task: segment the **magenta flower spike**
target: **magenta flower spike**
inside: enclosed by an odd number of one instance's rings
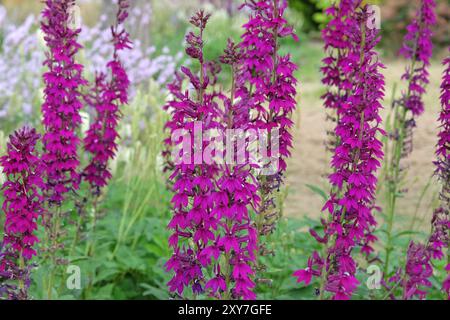
[[[359,283],[356,277],[357,265],[353,257],[354,248],[361,246],[363,251],[371,251],[370,243],[376,239],[372,234],[376,222],[372,212],[377,181],[376,174],[383,156],[382,145],[378,137],[378,133],[385,134],[380,127],[382,120],[379,114],[382,108],[381,101],[384,96],[384,78],[379,70],[384,67],[379,60],[375,47],[380,39],[378,30],[367,28],[367,21],[372,18],[364,6],[347,25],[352,45],[347,57],[348,67],[341,69],[346,79],[352,79],[352,88],[347,99],[337,111],[339,118],[335,131],[340,143],[336,148],[331,162],[334,170],[329,179],[333,189],[324,208],[330,215],[328,221],[323,220],[325,235],[319,236],[316,232],[310,231],[318,242],[326,245],[326,256],[322,256],[316,251],[309,260],[307,268],[294,273],[299,282],[309,283],[314,275],[322,279],[320,294],[322,299],[326,291],[332,294],[332,298],[342,300],[351,298]]]
[[[354,11],[356,7],[357,0],[342,0],[336,5],[329,7],[325,12],[331,19],[322,32],[322,38],[324,42],[324,49],[327,55],[322,61],[324,65],[321,69],[323,74],[322,83],[327,86],[327,91],[322,97],[326,108],[335,109],[339,109],[346,100],[352,87],[351,79],[346,78],[344,73],[345,67],[349,61],[346,53],[351,49],[352,45],[349,34],[349,25],[353,24]]]
[[[77,133],[81,120],[79,112],[82,107],[80,87],[88,83],[82,77],[83,66],[75,62],[76,55],[81,46],[77,41],[80,30],[73,30],[69,27],[70,11],[76,1],[70,0],[46,0],[41,28],[45,35],[44,38],[48,48],[47,58],[44,63],[48,70],[44,75],[45,89],[44,88],[45,100],[42,106],[43,120],[45,131],[43,138],[44,149],[43,160],[46,164],[47,186],[47,192],[50,203],[60,205],[66,193],[79,188],[79,175],[77,171],[79,163],[77,148],[80,142]]]
[[[432,32],[431,28],[436,24],[435,5],[434,0],[421,0],[420,8],[418,10],[415,18],[407,28],[407,33],[405,36],[403,45],[399,54],[412,61],[412,65],[406,69],[405,73],[402,77],[402,79],[409,82],[408,90],[403,95],[403,103],[406,109],[411,111],[414,116],[420,116],[424,111],[424,105],[422,97],[426,90],[425,88],[429,81],[429,75],[428,70],[433,49],[432,36]]]
[[[415,297],[422,299],[426,298],[427,291],[424,289],[431,287],[433,283],[428,279],[432,276],[433,270],[431,263],[430,253],[426,246],[421,244],[417,244],[412,241],[409,246],[407,253],[406,265],[403,277],[399,271],[388,281],[393,282],[400,282],[403,290],[402,300],[409,300]]]
[[[40,138],[35,129],[24,127],[14,132],[9,138],[6,155],[0,158],[0,163],[7,180],[2,187],[4,198],[2,209],[5,213],[4,234],[3,242],[0,246],[0,279],[4,280],[6,284],[0,284],[0,298],[4,289],[8,299],[26,299],[29,282],[29,262],[36,254],[35,245],[39,240],[36,235],[38,217],[43,213],[42,203],[44,199],[41,192],[45,187],[42,177],[44,166],[35,149],[36,143]],[[9,286],[6,281],[17,280],[18,284]]]
[[[245,116],[249,124],[248,128],[267,134],[268,143],[266,152],[268,163],[262,163],[259,168],[263,174],[259,174],[257,184],[259,197],[258,201],[256,223],[258,237],[258,255],[265,255],[268,251],[263,238],[273,232],[280,216],[279,210],[276,206],[276,194],[280,189],[287,166],[286,159],[290,157],[293,140],[291,130],[293,123],[291,117],[296,108],[296,93],[297,80],[293,74],[298,68],[291,60],[290,55],[282,56],[279,51],[279,43],[282,38],[291,37],[298,41],[292,27],[288,26],[284,17],[287,7],[287,1],[281,0],[248,0],[241,6],[249,11],[248,22],[243,26],[244,30],[239,47],[242,56],[240,69],[236,81],[236,96],[246,109]],[[271,163],[274,158],[278,159],[276,163]],[[259,269],[264,268],[258,263]],[[276,137],[274,142],[271,137]]]
[[[119,136],[117,128],[121,116],[120,109],[120,105],[128,103],[128,91],[130,84],[129,79],[121,61],[120,56],[121,51],[131,48],[131,43],[129,35],[123,27],[124,22],[128,16],[129,0],[119,0],[118,4],[119,8],[116,17],[116,24],[111,27],[112,41],[114,48],[112,60],[106,65],[110,71],[109,79],[105,74],[97,74],[94,86],[93,91],[90,95],[86,97],[86,101],[95,109],[96,113],[95,117],[90,126],[84,141],[84,147],[87,152],[92,155],[92,159],[83,172],[84,179],[89,183],[95,194],[99,194],[102,187],[106,186],[111,176],[108,166],[109,162],[115,157],[117,149],[117,140]]]
[[[257,237],[257,230],[250,214],[250,209],[255,210],[260,200],[257,194],[257,182],[253,174],[252,169],[247,163],[241,164],[225,164],[219,165],[219,172],[217,180],[217,190],[213,195],[215,206],[212,212],[220,221],[220,233],[216,239],[215,250],[219,250],[225,257],[225,265],[229,264],[231,267],[226,269],[215,266],[216,276],[206,284],[206,288],[211,288],[212,295],[218,298],[229,298],[250,300],[257,299],[254,290],[255,284],[254,280],[256,265]],[[239,68],[241,67],[242,57],[239,47],[229,40],[224,55],[220,57],[221,63],[230,67],[233,75],[230,97],[222,96],[224,107],[220,129],[224,132],[229,129],[245,130],[250,127],[247,101],[243,99],[239,100],[234,99],[237,88],[236,83],[239,77]],[[217,294],[216,285],[217,279],[223,279],[228,291],[221,295]],[[225,160],[228,155],[226,149],[224,153]],[[226,139],[233,139],[231,136]]]
[[[24,258],[28,260],[37,253],[32,247],[39,241],[35,234],[37,227],[36,221],[43,211],[41,204],[43,200],[41,191],[44,187],[42,176],[44,167],[35,149],[36,143],[40,138],[35,129],[25,127],[16,131],[11,135],[7,148],[7,155],[2,157],[0,161],[7,179],[2,188],[4,194],[5,200],[2,208],[6,215],[4,229],[5,233],[4,244],[9,245]]]
[[[276,180],[282,176],[286,169],[285,159],[289,157],[292,144],[292,136],[289,130],[293,124],[290,117],[296,106],[296,89],[297,81],[293,74],[297,67],[291,60],[289,55],[281,56],[278,50],[280,39],[291,36],[298,41],[293,29],[287,25],[287,21],[283,17],[287,7],[287,1],[281,0],[267,0],[255,1],[246,1],[243,6],[250,10],[249,21],[243,26],[245,30],[240,45],[243,56],[242,60],[243,66],[238,81],[238,87],[237,96],[248,102],[256,116],[250,120],[255,128],[269,130],[275,128],[279,129],[280,140],[279,144],[280,154],[279,165],[271,180]],[[250,92],[249,87],[255,88]]]
[[[407,87],[398,99],[394,99],[392,106],[392,114],[396,114],[391,121],[388,135],[389,139],[386,146],[389,156],[386,160],[386,177],[385,181],[386,189],[384,212],[386,213],[386,231],[385,254],[383,272],[387,278],[391,273],[391,258],[393,250],[393,229],[398,201],[403,192],[401,185],[405,176],[401,172],[402,161],[412,152],[414,144],[413,136],[416,125],[416,120],[424,111],[423,94],[424,96],[429,79],[428,70],[433,47],[431,39],[432,35],[431,27],[436,23],[435,4],[433,0],[421,0],[415,17],[408,27],[400,53],[407,59],[408,66],[401,79],[406,82]]]
[[[195,162],[194,148],[189,156],[188,163],[176,161],[168,163],[167,170],[172,171],[171,177],[175,194],[172,201],[174,208],[174,215],[168,226],[174,232],[169,241],[169,245],[174,248],[174,254],[166,265],[168,271],[173,270],[175,274],[168,285],[171,292],[186,296],[185,288],[190,287],[194,295],[204,294],[217,299],[255,299],[254,282],[256,263],[257,231],[250,215],[250,209],[258,206],[257,183],[248,164],[216,162],[204,154],[201,164]],[[171,112],[171,119],[165,127],[172,132],[172,139],[166,139],[165,143],[172,151],[181,143],[173,138],[173,134],[182,129],[194,141],[195,126],[201,123],[203,132],[213,128],[221,133],[225,139],[235,139],[224,134],[229,129],[247,130],[250,126],[248,100],[235,98],[240,85],[239,80],[242,57],[239,47],[230,40],[224,53],[219,62],[231,68],[233,81],[230,97],[219,90],[216,84],[221,67],[216,63],[203,59],[203,32],[209,17],[200,11],[190,21],[198,29],[198,33],[190,32],[186,37],[188,46],[185,52],[200,63],[200,74],[196,75],[189,69],[184,66],[181,70],[184,76],[177,74],[175,81],[168,86],[173,98],[166,104],[165,109]],[[182,91],[184,78],[189,79],[190,90]],[[228,151],[224,150],[222,156],[227,159]],[[208,146],[205,140],[202,151]],[[170,152],[168,149],[165,153],[166,159]]]
[[[178,161],[174,161],[170,178],[173,182],[174,195],[172,200],[173,210],[173,216],[168,226],[173,233],[169,240],[169,246],[173,248],[174,254],[166,264],[166,271],[173,271],[174,275],[168,284],[170,292],[181,297],[186,296],[185,288],[190,288],[194,296],[205,292],[205,284],[208,280],[204,268],[211,265],[211,258],[219,259],[220,251],[214,244],[217,239],[214,231],[218,228],[219,220],[212,212],[214,206],[213,195],[215,191],[215,178],[218,171],[217,165],[203,163],[203,159],[193,157],[194,151],[192,147],[191,152],[187,151],[189,159],[180,151]],[[166,125],[172,136],[177,132],[182,132],[194,141],[195,137],[194,133],[196,124],[201,124],[203,131],[220,127],[216,121],[218,114],[218,105],[216,101],[216,94],[207,92],[211,83],[203,53],[204,42],[203,35],[210,16],[203,11],[199,11],[191,18],[190,22],[198,33],[190,32],[186,35],[187,48],[186,52],[192,59],[198,61],[200,67],[199,76],[185,66],[181,68],[183,76],[179,75],[173,84],[168,86],[172,96],[166,107],[171,111],[171,118]],[[214,290],[218,288],[226,289],[222,278],[216,276],[216,281],[208,282],[208,287]],[[186,77],[192,90],[182,91],[182,81]],[[169,145],[175,149],[181,142],[177,140],[172,140]],[[204,150],[204,141],[201,149]]]

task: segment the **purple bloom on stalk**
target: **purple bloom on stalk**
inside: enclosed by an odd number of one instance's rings
[[[258,215],[256,219],[255,228],[248,233],[249,239],[258,237],[258,254],[262,256],[268,251],[262,238],[273,232],[280,214],[276,206],[276,195],[283,181],[283,176],[286,170],[286,159],[290,157],[293,137],[290,131],[293,125],[291,118],[292,114],[296,107],[296,91],[297,81],[294,74],[298,67],[291,61],[290,55],[281,56],[279,52],[279,41],[283,38],[290,36],[299,41],[292,27],[288,26],[284,15],[287,8],[287,0],[247,0],[242,7],[249,10],[249,20],[243,27],[245,31],[241,38],[239,46],[241,57],[236,79],[236,96],[239,102],[234,106],[241,110],[238,117],[241,122],[236,128],[241,128],[257,130],[259,134],[267,132],[268,144],[265,156],[270,159],[277,159],[277,163],[261,164],[259,168],[266,172],[264,176],[259,176],[257,184],[259,197],[249,202],[250,195],[246,196],[247,202],[256,205],[255,211]],[[242,280],[237,281],[236,290],[248,297],[254,285],[252,281]],[[272,140],[274,136],[272,130],[278,130],[277,142]],[[250,264],[256,259],[249,252]],[[242,177],[243,183],[246,177]]]
[[[415,18],[407,28],[407,33],[405,36],[403,45],[399,53],[407,59],[411,59],[412,63],[411,67],[408,67],[402,79],[409,81],[409,87],[403,97],[403,103],[406,109],[411,111],[414,116],[422,115],[424,108],[422,97],[425,92],[425,87],[429,82],[429,76],[428,69],[433,48],[432,38],[432,32],[431,28],[436,24],[436,18],[434,10],[436,5],[434,0],[421,0],[420,8],[418,10]]]
[[[20,267],[18,262],[20,254],[12,249],[11,247],[0,242],[0,300],[28,300],[28,289],[30,285],[30,272],[34,265],[28,265]]]
[[[403,299],[408,300],[415,296],[421,299],[425,298],[427,293],[424,289],[433,286],[429,279],[432,275],[433,269],[431,262],[431,257],[428,248],[421,244],[417,244],[411,241],[407,253],[407,258],[404,277],[399,272],[391,278],[389,282],[400,282],[401,286],[403,289]]]
[[[185,288],[189,286],[196,295],[204,291],[203,284],[208,282],[202,269],[212,264],[212,257],[219,258],[219,253],[215,245],[216,235],[210,230],[217,230],[218,220],[212,213],[214,207],[213,198],[215,190],[215,179],[218,169],[215,164],[193,164],[192,153],[191,149],[189,163],[174,161],[168,169],[172,172],[170,178],[174,183],[173,187],[174,195],[172,200],[173,206],[173,217],[168,226],[174,232],[169,241],[175,252],[166,264],[167,271],[173,271],[174,275],[168,284],[170,291],[183,297],[185,293]],[[195,122],[201,122],[203,131],[220,127],[216,120],[218,113],[217,94],[205,92],[209,89],[210,81],[206,63],[203,56],[203,33],[210,16],[199,10],[190,20],[191,24],[197,28],[198,34],[191,32],[186,36],[187,46],[186,53],[200,63],[200,75],[195,74],[188,68],[182,67],[183,78],[178,75],[175,82],[168,87],[173,96],[166,106],[171,113],[171,119],[167,122],[166,127],[172,134],[181,130],[194,141],[194,128]],[[187,77],[195,93],[182,90],[182,81]],[[169,148],[177,148],[181,141],[165,140]],[[205,141],[201,151],[206,146]]]
[[[225,102],[228,111],[233,114],[233,122],[231,128],[257,130],[259,134],[267,132],[269,137],[273,137],[273,130],[278,130],[278,138],[277,142],[267,141],[270,145],[263,151],[268,158],[277,158],[277,164],[260,164],[260,169],[265,171],[266,175],[258,177],[258,181],[248,182],[254,180],[249,168],[241,167],[234,168],[234,173],[240,185],[238,191],[243,192],[241,200],[235,204],[228,205],[238,213],[236,217],[237,223],[244,216],[244,225],[248,225],[248,232],[245,241],[253,240],[248,245],[248,257],[244,259],[244,265],[240,265],[249,267],[255,263],[256,237],[268,235],[274,230],[277,219],[279,215],[275,206],[275,194],[280,187],[286,167],[286,160],[290,155],[290,150],[292,146],[292,136],[290,130],[293,125],[291,116],[296,106],[296,89],[297,81],[294,75],[297,67],[291,60],[289,55],[283,56],[278,52],[280,39],[291,36],[298,40],[292,28],[288,26],[284,15],[287,8],[287,1],[281,0],[247,0],[241,7],[249,10],[249,16],[248,21],[243,27],[245,31],[237,48],[240,56],[238,69],[236,69],[235,85],[237,102],[233,104],[233,100]],[[234,293],[241,293],[244,298],[254,298],[252,291],[254,284],[250,279],[254,272],[248,272],[245,277],[235,279],[236,274],[243,274],[232,272],[237,284]],[[256,206],[255,210],[258,215],[256,219],[255,228],[247,221],[248,217],[247,208],[239,214],[239,208],[244,209],[249,205]],[[258,247],[258,254],[263,255],[267,251],[263,242],[259,240]],[[257,198],[251,195],[257,191],[259,195]],[[230,197],[235,193],[228,190]],[[274,149],[278,147],[278,155]],[[238,263],[232,259],[232,263]]]
[[[116,18],[116,24],[111,27],[113,46],[114,44],[113,58],[107,65],[110,71],[110,80],[106,75],[101,73],[97,75],[92,94],[86,97],[87,102],[95,108],[96,114],[93,122],[90,127],[84,140],[84,144],[85,150],[93,156],[91,161],[88,166],[84,169],[83,175],[85,180],[89,182],[92,188],[98,193],[102,187],[106,186],[111,176],[108,166],[109,161],[114,158],[117,150],[117,145],[116,141],[119,136],[117,129],[118,123],[120,119],[120,115],[119,105],[128,103],[128,90],[130,83],[127,74],[119,57],[119,52],[126,49],[131,49],[131,43],[129,35],[123,27],[123,24],[128,16],[129,1],[125,0],[119,0],[118,5],[119,7]]]
[[[278,128],[280,137],[279,146],[280,155],[278,168],[275,168],[276,173],[272,178],[282,175],[286,169],[285,159],[289,157],[292,144],[292,136],[289,130],[293,124],[290,117],[296,106],[296,89],[297,81],[293,74],[297,67],[291,60],[290,55],[282,56],[278,53],[279,39],[291,36],[298,41],[297,37],[283,16],[287,7],[287,1],[281,0],[263,0],[259,1],[251,0],[242,5],[250,10],[249,21],[243,26],[246,30],[239,45],[243,56],[242,60],[243,66],[237,82],[238,86],[237,96],[247,101],[255,115],[252,121],[254,128],[268,130]],[[250,91],[248,86],[252,86],[255,90]],[[271,149],[267,153],[271,155]]]
[[[174,248],[174,254],[165,266],[176,273],[168,284],[170,291],[183,296],[185,287],[191,287],[194,294],[204,293],[215,298],[229,298],[256,299],[254,291],[255,284],[253,280],[257,245],[257,232],[250,216],[249,207],[255,208],[258,201],[256,180],[252,175],[250,165],[210,163],[205,157],[202,164],[193,164],[174,162],[168,164],[167,169],[172,171],[173,188],[175,193],[173,199],[174,215],[168,226],[174,232],[169,240],[170,246]],[[231,67],[233,83],[230,97],[216,90],[217,75],[222,68],[215,63],[204,59],[203,50],[203,32],[209,17],[200,11],[190,21],[200,32],[187,34],[186,39],[188,45],[186,52],[190,57],[200,62],[200,75],[195,74],[188,68],[182,66],[181,71],[188,80],[196,95],[191,96],[189,91],[182,92],[182,77],[177,75],[174,83],[168,87],[173,97],[164,108],[171,111],[171,119],[166,126],[172,133],[182,129],[194,142],[194,126],[196,121],[202,123],[203,130],[216,129],[223,134],[228,129],[247,129],[249,124],[247,100],[233,98],[237,84],[237,77],[242,57],[238,47],[229,40],[225,53],[220,59],[221,63]],[[166,140],[167,147],[175,149],[181,141]],[[208,274],[214,275],[211,279],[206,278]],[[219,102],[224,106],[219,109]],[[223,263],[227,268],[220,268]],[[204,144],[202,150],[209,145]],[[170,153],[166,150],[165,157]],[[236,139],[232,136],[226,139]]]
[[[44,74],[45,90],[44,88],[45,100],[42,106],[43,120],[45,131],[43,139],[44,149],[43,160],[46,164],[47,178],[47,191],[50,202],[60,205],[66,193],[79,188],[79,176],[77,169],[79,162],[77,154],[77,148],[79,144],[79,139],[76,132],[81,122],[81,118],[79,112],[82,107],[80,87],[87,83],[82,76],[83,66],[76,63],[75,58],[78,51],[82,46],[76,41],[80,30],[73,30],[69,27],[70,9],[74,4],[74,0],[45,0],[46,7],[42,14],[44,19],[41,25],[49,51],[45,63],[49,70]]]
[[[435,163],[437,167],[436,173],[442,180],[446,187],[450,187],[448,185],[450,174],[450,57],[447,57],[443,62],[445,69],[441,86],[441,110],[439,118],[440,126],[440,131],[438,137],[439,139],[436,154],[438,159]],[[447,198],[447,207],[449,204]],[[448,188],[445,192],[449,192]]]
[[[300,281],[309,282],[309,273],[315,270],[313,276],[322,276],[325,280],[321,288],[321,298],[326,290],[332,294],[334,299],[350,299],[359,282],[356,278],[357,265],[352,256],[353,249],[359,246],[367,249],[375,238],[372,234],[376,222],[372,213],[377,182],[376,173],[383,155],[382,144],[378,138],[378,134],[383,132],[380,127],[382,119],[379,114],[382,107],[380,102],[384,96],[384,79],[379,70],[384,67],[379,60],[375,47],[380,39],[377,29],[366,28],[366,24],[370,16],[365,6],[353,16],[346,25],[352,45],[346,56],[346,67],[341,69],[343,76],[351,81],[351,89],[347,98],[337,110],[338,120],[335,132],[339,142],[336,148],[331,162],[334,170],[329,179],[333,188],[330,198],[323,208],[330,213],[328,221],[322,221],[325,233],[324,237],[313,234],[320,243],[325,243],[327,248],[326,256],[321,257],[316,251],[313,255],[314,259],[310,259],[306,270],[294,274]],[[359,3],[355,3],[355,9],[359,7]]]
[[[0,163],[7,180],[2,187],[4,200],[2,208],[6,216],[4,227],[4,238],[0,246],[0,298],[6,296],[7,299],[26,299],[29,285],[29,270],[32,266],[27,263],[36,253],[34,245],[39,241],[35,233],[37,229],[37,219],[43,212],[42,203],[44,199],[41,192],[45,186],[41,177],[44,170],[43,164],[35,149],[36,143],[40,138],[35,129],[25,127],[16,131],[10,137],[7,147],[7,155],[0,158]],[[12,285],[11,280],[19,281]]]
[[[322,83],[327,86],[327,91],[322,97],[325,107],[333,109],[339,109],[346,100],[352,87],[351,79],[346,78],[344,70],[350,67],[350,61],[347,56],[347,52],[351,49],[352,45],[351,38],[349,34],[350,29],[349,25],[353,24],[355,6],[356,0],[341,0],[338,5],[334,5],[326,10],[326,14],[332,18],[322,32],[322,38],[325,44],[324,48],[327,53],[327,57],[322,60],[324,66],[321,68],[323,75]]]
[[[24,258],[28,260],[37,254],[33,247],[39,241],[35,234],[37,227],[36,221],[43,211],[41,206],[43,198],[40,192],[45,187],[42,179],[43,165],[35,149],[36,143],[40,138],[35,129],[25,127],[20,129],[10,136],[10,140],[7,147],[7,155],[0,158],[0,162],[3,168],[3,172],[6,176],[7,180],[3,185],[2,189],[5,199],[2,208],[6,215],[4,227],[4,244],[9,246]]]

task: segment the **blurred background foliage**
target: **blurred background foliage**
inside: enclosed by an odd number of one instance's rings
[[[179,46],[184,34],[180,31],[185,30],[187,23],[186,18],[199,6],[210,8],[217,14],[229,17],[232,23],[227,22],[228,26],[239,28],[240,18],[232,19],[239,15],[239,0],[195,0],[191,1],[177,0],[168,1],[152,0],[134,0],[134,5],[139,8],[150,1],[153,12],[157,13],[157,19],[153,19],[146,33],[150,33],[153,42],[158,45],[165,41],[167,45]],[[365,0],[366,3],[377,5],[381,7],[382,25],[385,48],[389,51],[395,51],[398,47],[391,45],[400,43],[404,33],[406,25],[413,16],[419,0]],[[290,8],[288,15],[289,22],[294,25],[299,33],[315,36],[326,23],[328,19],[323,12],[332,2],[340,0],[288,0]],[[446,46],[450,41],[450,32],[447,26],[450,19],[450,2],[446,0],[436,0],[437,6],[438,23],[435,29],[434,41],[439,45]],[[96,23],[101,12],[110,16],[114,11],[111,0],[79,0],[78,2],[83,9],[83,18],[87,25],[92,25]],[[30,13],[38,13],[43,5],[39,1],[29,0],[0,0],[0,4],[4,5],[8,10],[8,14],[19,21],[23,21]],[[214,32],[223,33],[229,28],[215,28]]]

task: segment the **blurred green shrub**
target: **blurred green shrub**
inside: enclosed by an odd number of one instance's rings
[[[324,9],[330,6],[333,0],[289,0],[289,6],[299,17],[295,20],[290,22],[295,24],[302,32],[308,32],[317,31],[321,29],[328,21],[327,17],[324,13]]]

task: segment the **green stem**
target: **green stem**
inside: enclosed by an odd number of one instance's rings
[[[60,232],[61,214],[62,207],[59,204],[56,209],[54,218],[50,237],[50,241],[51,245],[49,249],[50,250],[51,268],[48,279],[47,296],[47,300],[52,300],[53,286],[54,282],[54,278],[56,274],[57,264],[57,255],[56,251],[58,250],[58,237]]]
[[[22,250],[19,255],[19,268],[21,272],[24,272],[25,266],[24,257],[23,259]],[[25,287],[25,286],[24,282],[23,277],[19,277],[19,288],[21,292]]]

